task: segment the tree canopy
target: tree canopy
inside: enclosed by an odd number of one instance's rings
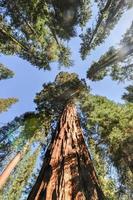
[[[77,101],[77,97],[79,100],[81,95],[85,90],[86,92],[87,88],[86,84],[84,80],[79,80],[78,76],[74,73],[70,74],[67,72],[60,72],[56,77],[54,82],[52,83],[44,84],[43,86],[43,90],[39,93],[37,94],[35,98],[35,102],[37,105],[37,110],[41,113],[46,113],[46,115],[51,115],[53,114],[56,118],[56,114],[58,117],[60,113],[61,114],[64,108],[64,107],[68,101],[76,99]]]
[[[23,0],[14,2],[10,0],[1,0],[0,3],[1,14],[0,19],[0,32],[1,36],[0,45],[0,52],[8,55],[11,54],[16,54],[32,63],[32,65],[38,66],[39,68],[50,69],[50,63],[54,61],[59,61],[60,65],[68,66],[72,64],[70,57],[70,50],[64,43],[65,40],[68,40],[72,37],[76,35],[75,26],[79,24],[81,26],[85,25],[90,16],[89,6],[90,2],[89,0],[81,1],[67,1],[65,2],[53,0],[54,1],[38,1],[38,0],[30,2]]]

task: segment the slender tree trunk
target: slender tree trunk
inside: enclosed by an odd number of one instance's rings
[[[64,110],[60,120],[60,124],[56,133],[47,151],[42,168],[36,182],[31,191],[29,195],[28,200],[103,200],[104,196],[100,188],[98,180],[93,166],[92,161],[84,140],[78,117],[76,113],[76,109],[74,105],[69,103]]]
[[[20,152],[19,151],[13,159],[12,159],[3,172],[0,176],[0,190],[6,182],[11,173],[21,159],[22,159],[22,155],[24,155]]]
[[[22,159],[26,152],[29,146],[29,143],[27,143],[24,147],[22,151],[17,153],[15,156],[10,162],[4,170],[0,176],[0,189],[2,188],[8,179],[11,173],[15,168],[18,164],[21,159]]]

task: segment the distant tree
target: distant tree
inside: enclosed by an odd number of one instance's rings
[[[2,64],[0,62],[0,80],[4,79],[11,78],[15,75],[14,74],[11,70],[7,68]]]
[[[7,110],[10,106],[18,101],[16,98],[8,98],[6,99],[0,98],[0,113],[6,111],[7,111]]]
[[[11,200],[20,199],[21,195],[22,194],[24,185],[27,184],[30,177],[30,175],[31,175],[35,165],[37,157],[39,153],[40,148],[39,146],[32,154],[29,150],[28,152],[24,157],[19,163],[18,167],[15,169],[14,173],[12,173],[7,183],[6,182],[7,187],[4,187],[3,190],[0,191],[0,198],[3,199],[10,198]]]
[[[6,167],[2,173],[1,172],[0,179],[0,189],[2,189],[2,188],[6,182],[9,177],[11,173],[17,165],[22,158],[23,158],[24,152],[18,152],[15,156]]]
[[[14,104],[19,100],[15,98],[11,98],[3,99],[5,98],[0,98],[0,113],[3,112],[7,111],[9,107],[13,104]],[[11,70],[7,68],[2,64],[0,62],[0,80],[5,79],[11,78],[15,75],[14,74]]]
[[[103,79],[105,76],[110,75],[114,81],[115,80],[121,81],[128,80],[133,80],[133,65],[132,61],[133,51],[133,42],[132,38],[133,32],[133,21],[131,25],[131,26],[127,31],[123,37],[122,41],[121,39],[119,46],[121,47],[117,48],[112,47],[103,55],[102,55],[98,62],[94,62],[89,69],[87,73],[87,77],[92,80],[94,81]]]
[[[130,85],[126,87],[127,92],[124,93],[122,97],[125,101],[133,103],[133,85]]]
[[[86,33],[82,34],[81,35],[82,42],[80,51],[82,59],[85,59],[89,52],[93,49],[94,49],[102,43],[104,42],[104,41],[110,33],[110,32],[114,27],[117,23],[123,13],[124,13],[125,9],[128,9],[132,7],[133,5],[132,1],[120,0],[106,0],[100,1],[102,0],[96,0],[97,3],[99,8],[98,13],[97,19],[94,26],[90,27],[86,30]]]

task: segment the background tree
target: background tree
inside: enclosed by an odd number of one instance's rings
[[[133,85],[130,85],[126,87],[127,92],[124,93],[122,97],[125,101],[133,103]]]
[[[6,111],[7,111],[10,106],[18,101],[16,98],[11,98],[3,99],[5,98],[0,98],[0,113]]]
[[[88,135],[89,143],[91,141],[95,143],[96,153],[100,152],[104,161],[106,162],[109,170],[112,165],[117,171],[117,178],[119,183],[119,187],[120,187],[118,191],[121,199],[131,199],[132,195],[132,178],[131,180],[132,174],[133,165],[132,148],[132,141],[133,117],[133,105],[131,104],[120,105],[113,102],[104,97],[86,95],[86,97],[82,98],[81,105],[82,111],[84,114],[87,131],[92,134]],[[93,159],[95,160],[98,156],[94,156]],[[124,192],[127,196],[123,196]],[[98,165],[102,165],[99,162]],[[97,159],[96,162],[97,164]]]
[[[10,106],[18,101],[19,100],[15,98],[11,98],[3,99],[5,98],[0,98],[0,113],[6,111],[7,111]],[[0,80],[5,79],[12,78],[14,75],[14,73],[3,65],[4,64],[0,64]]]
[[[0,198],[4,200],[8,199],[9,197],[12,200],[20,199],[22,193],[25,185],[28,183],[28,180],[30,176],[31,175],[33,170],[36,163],[36,160],[39,153],[40,148],[37,148],[33,153],[29,152],[28,152],[20,162],[19,165],[14,172],[15,173],[12,173],[7,183],[6,182],[6,186],[0,193]]]
[[[132,61],[133,51],[133,43],[132,39],[133,31],[133,23],[132,23],[130,28],[127,31],[120,42],[119,46],[121,47],[117,48],[112,47],[103,55],[101,57],[98,62],[94,62],[89,69],[87,73],[87,77],[92,80],[100,80],[104,78],[105,76],[110,75],[114,81],[115,80],[121,81],[128,80],[133,80],[133,65]]]
[[[11,70],[7,68],[2,64],[0,62],[0,80],[4,79],[11,78],[15,75],[14,74]]]
[[[132,7],[133,5],[132,1],[120,0],[117,1],[113,0],[108,0],[102,1],[96,0],[97,3],[99,8],[98,13],[97,19],[95,23],[94,27],[89,27],[84,34],[81,34],[82,43],[81,44],[81,48],[80,50],[82,59],[85,59],[88,54],[91,50],[92,49],[94,49],[103,42],[110,33],[110,32],[114,27],[117,23],[123,13],[124,13],[125,9],[128,9]]]
[[[33,169],[35,168],[35,164],[38,157],[38,156],[42,150],[42,146],[44,146],[44,144],[46,136],[50,130],[50,126],[49,128],[50,123],[48,123],[48,117],[45,122],[45,118],[43,115],[43,123],[40,115],[33,113],[26,113],[20,118],[22,119],[16,119],[17,124],[18,126],[11,130],[13,124],[9,124],[9,127],[2,129],[3,133],[7,135],[1,141],[0,151],[6,154],[7,155],[2,158],[1,167],[1,172],[3,171],[0,176],[1,182],[0,186],[1,188],[0,198],[5,199],[11,197],[11,199],[15,199],[16,197],[14,193],[18,194],[17,199],[22,194],[23,190],[28,184],[29,179],[31,178],[30,175],[33,174]],[[10,129],[11,133],[7,134],[6,133],[6,131],[9,131]],[[18,189],[19,185],[20,187],[18,191]]]

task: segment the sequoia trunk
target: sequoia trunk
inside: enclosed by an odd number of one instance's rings
[[[103,194],[100,188],[99,184],[92,162],[91,158],[85,143],[79,121],[74,104],[69,103],[65,108],[61,117],[59,126],[57,131],[46,153],[43,165],[39,175],[36,182],[31,191],[29,195],[28,200],[103,200],[104,198]]]

